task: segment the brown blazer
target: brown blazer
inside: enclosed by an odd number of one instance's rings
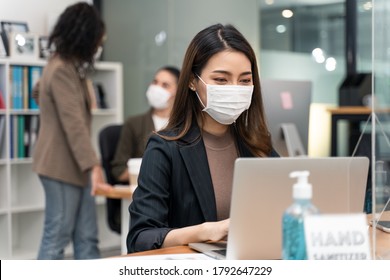
[[[40,128],[33,156],[33,170],[37,173],[58,180],[73,184],[82,187],[87,185],[90,168],[99,163],[98,159],[91,142],[91,97],[88,90],[87,79],[80,78],[76,67],[71,63],[63,60],[56,56],[49,60],[43,71],[39,84],[39,96],[38,101],[40,109]]]

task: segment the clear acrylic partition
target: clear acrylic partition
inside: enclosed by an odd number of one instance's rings
[[[372,113],[369,123],[363,127],[363,133],[371,132],[371,150],[372,154],[371,165],[371,206],[374,223],[382,221],[390,221],[390,128],[390,35],[389,31],[390,23],[390,1],[386,0],[372,0],[373,35],[372,39],[373,59],[373,88],[371,98]],[[374,251],[376,259],[390,259],[390,250],[379,249]],[[389,234],[378,230],[373,236],[373,244],[378,245],[376,236],[380,234]]]

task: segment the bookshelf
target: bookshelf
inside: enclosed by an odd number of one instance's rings
[[[32,172],[32,163],[31,152],[33,148],[35,134],[39,133],[39,109],[28,99],[31,88],[29,80],[37,75],[33,70],[39,72],[46,64],[46,60],[17,60],[3,57],[0,61],[0,193],[0,259],[36,259],[43,229],[44,215],[44,196],[43,189],[36,174]],[[123,122],[123,72],[121,63],[113,62],[98,62],[93,77],[94,82],[104,89],[107,108],[93,110],[92,133],[92,139],[95,149],[98,155],[98,133],[105,125]],[[121,246],[120,236],[109,229],[106,220],[105,200],[99,196],[96,201],[97,205],[99,232],[99,245],[101,250],[117,248]],[[17,70],[22,72],[22,86],[14,84],[14,77],[18,75]],[[70,245],[66,250],[66,254],[70,254],[72,250]],[[1,96],[5,106],[1,106]],[[15,94],[15,90],[20,92]]]

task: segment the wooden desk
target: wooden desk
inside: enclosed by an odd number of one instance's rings
[[[183,246],[177,246],[164,248],[135,253],[129,254],[126,256],[145,256],[156,255],[175,254],[185,254],[196,253],[198,252],[194,250],[189,247],[190,246],[185,245]]]
[[[390,259],[390,234],[379,230],[376,230],[376,259]],[[141,252],[133,253],[125,256],[150,256],[154,255],[175,254],[185,254],[198,253],[196,251],[185,245],[186,246],[177,246],[166,248],[152,250]]]
[[[390,234],[384,232],[380,230],[376,230],[376,259],[390,259]],[[187,246],[175,246],[171,247],[140,252],[129,254],[125,256],[149,256],[153,255],[174,254],[185,254],[196,253],[198,252],[192,249]],[[382,219],[390,220],[390,211],[386,211],[383,215]],[[372,241],[372,234],[373,232],[372,227],[370,227],[370,238]],[[372,220],[371,219],[371,215],[368,215],[368,221]]]
[[[390,259],[390,233],[386,233],[378,229],[376,231],[376,253],[377,259],[381,259],[382,258],[386,259]],[[390,211],[387,211],[382,214],[381,220],[390,220]],[[370,237],[372,241],[372,235],[373,231],[371,225],[370,228]],[[368,215],[368,221],[369,223],[372,219],[372,214]]]
[[[137,186],[131,185],[132,186],[122,185],[115,185],[112,190],[108,192],[104,192],[100,190],[98,190],[95,195],[104,196],[108,198],[119,199],[131,199],[133,193],[136,187]]]
[[[127,251],[126,239],[129,227],[129,223],[128,206],[132,200],[132,195],[136,187],[137,186],[115,186],[109,193],[99,192],[98,191],[97,195],[106,196],[106,197],[123,199],[122,204],[122,220],[121,225],[122,229],[121,244],[121,254],[126,256]],[[390,259],[390,234],[384,232],[380,230],[376,230],[376,253],[377,259],[385,258],[386,259]],[[129,254],[128,256],[145,256],[149,255],[172,254],[182,254],[195,253],[197,252],[187,246],[175,246],[177,247],[172,247],[153,250]],[[382,216],[382,220],[390,220],[390,211],[385,211]],[[372,240],[372,234],[373,232],[372,227],[370,227],[370,240]],[[373,215],[367,215],[368,222],[372,221],[371,220]]]
[[[122,199],[121,208],[121,254],[127,254],[127,247],[126,242],[127,234],[129,230],[129,225],[130,219],[128,211],[128,207],[132,200],[132,196],[134,191],[136,187],[135,185],[125,186],[127,185],[115,185],[113,189],[109,192],[98,191],[95,195],[104,196],[108,198]]]

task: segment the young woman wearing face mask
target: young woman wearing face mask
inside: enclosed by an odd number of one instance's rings
[[[147,141],[152,132],[162,129],[167,123],[175,98],[180,71],[176,67],[170,66],[164,66],[157,71],[152,82],[149,86],[146,92],[146,96],[151,107],[150,110],[140,115],[129,117],[125,122],[123,126],[114,159],[111,163],[112,167],[112,173],[119,183],[129,183],[129,177],[127,165],[127,161],[131,158],[142,158]]]
[[[133,195],[133,201],[129,208],[131,224],[127,239],[128,252],[133,252],[186,244],[194,242],[218,241],[226,238],[228,233],[230,204],[234,161],[239,157],[261,157],[278,156],[271,146],[271,140],[265,121],[256,58],[252,48],[240,32],[230,25],[215,24],[201,31],[193,39],[188,48],[184,59],[176,97],[169,122],[166,128],[150,137],[143,159],[138,180],[138,186]]]

